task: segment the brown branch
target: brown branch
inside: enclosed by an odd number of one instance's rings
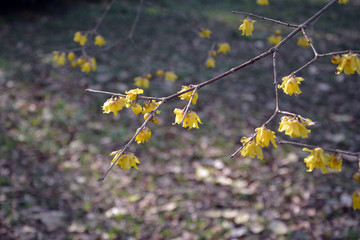
[[[126,97],[126,95],[124,94],[117,93],[105,91],[92,89],[85,89],[86,92],[97,93],[98,93],[117,96]],[[161,101],[164,99],[162,98],[154,97],[150,97],[138,95],[137,98],[138,99],[150,100]]]
[[[251,17],[255,17],[266,21],[272,22],[278,24],[287,26],[288,27],[297,28],[300,26],[296,25],[287,23],[277,20],[261,16],[250,13],[237,11],[232,11],[233,14],[238,14],[247,15]]]
[[[128,39],[132,39],[133,37],[134,32],[137,25],[139,21],[141,13],[143,8],[144,2],[144,0],[140,0],[140,4],[138,9],[137,14],[131,28],[130,32],[128,36]]]
[[[318,55],[318,54],[313,44],[310,39],[307,35],[304,28],[301,29],[301,30],[304,36],[307,40],[313,51],[316,58]]]
[[[108,13],[112,6],[116,0],[112,0],[107,6],[104,12],[100,18],[99,19],[96,25],[93,29],[92,32],[96,33],[98,29],[103,21],[105,17]]]
[[[344,155],[358,156],[360,153],[351,152],[338,149],[325,148],[321,146],[316,146],[302,143],[290,141],[281,140],[280,142],[279,140],[279,144],[289,144],[303,147],[312,148],[317,148],[319,147],[326,151],[328,151],[332,152],[346,154]]]

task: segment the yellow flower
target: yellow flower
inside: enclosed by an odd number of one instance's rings
[[[83,44],[84,46],[87,40],[87,35],[82,35],[81,32],[76,32],[73,39],[74,41],[79,43],[79,45],[83,46]]]
[[[331,154],[330,157],[329,168],[337,170],[340,172],[341,172],[342,161],[341,154],[340,152],[340,154],[334,153],[336,154]]]
[[[310,46],[310,44],[306,38],[304,37],[300,37],[297,42],[298,47],[299,46],[308,47]],[[312,39],[310,38],[309,39],[312,43]]]
[[[295,97],[298,93],[299,94],[303,93],[300,91],[299,84],[300,84],[302,83],[300,82],[305,80],[301,77],[297,77],[294,75],[290,75],[282,78],[283,81],[281,85],[278,85],[278,88],[282,88],[285,93],[291,96],[291,95],[295,94]]]
[[[142,114],[150,113],[151,112],[155,110],[156,108],[160,103],[161,102],[155,102],[154,100],[148,101],[150,100],[143,102],[143,107]],[[161,111],[156,111],[159,112]]]
[[[284,37],[280,36],[281,31],[280,33],[280,30],[276,30],[276,31],[275,35],[271,35],[268,39],[268,41],[270,44],[277,45],[284,39],[282,38]]]
[[[137,164],[140,164],[140,162],[136,156],[132,153],[125,153],[119,157],[116,164],[120,165],[120,166],[123,170],[127,170],[133,167],[137,169],[138,169]],[[120,154],[121,151],[115,151],[111,153],[110,156],[115,155],[111,163],[112,164],[117,159]]]
[[[310,119],[306,119],[309,121],[305,122],[298,118],[295,118],[287,116],[283,116],[281,119],[280,125],[278,131],[281,132],[285,131],[285,134],[290,136],[291,137],[298,137],[307,138],[309,132],[310,134],[311,130],[306,129],[306,125],[312,125],[315,123],[312,123]]]
[[[151,79],[152,77],[153,76],[149,73],[147,73],[147,75],[146,73],[144,77],[148,79]]]
[[[258,0],[255,2],[259,5],[269,5],[269,4],[268,0]]]
[[[356,71],[359,75],[360,73],[360,59],[358,58],[358,54],[357,54],[347,53],[349,54],[344,54],[341,56],[339,65],[337,67],[338,72],[336,72],[336,74],[340,74],[343,70],[346,75],[347,75],[356,73],[354,72]]]
[[[74,52],[69,52],[67,56],[68,59],[71,63],[73,61],[76,56],[75,56]]]
[[[358,190],[354,192],[352,196],[353,204],[353,210],[355,210],[360,209],[360,190]]]
[[[263,154],[260,146],[258,146],[254,140],[255,139],[253,139],[248,142],[248,138],[247,137],[243,137],[241,140],[241,144],[242,143],[244,147],[241,150],[241,157],[245,157],[248,156],[251,158],[255,158],[255,155],[258,159],[262,160],[263,158]],[[245,144],[247,145],[244,145]]]
[[[184,119],[184,121],[182,127],[187,128],[185,127],[189,127],[188,131],[189,130],[193,128],[199,128],[198,123],[202,124],[201,120],[200,119],[196,113],[192,111],[189,111],[186,115]],[[181,124],[182,119],[184,115],[184,114],[183,110],[176,108],[175,108],[174,112],[176,116],[175,117],[175,121],[173,124],[173,125],[177,124]]]
[[[211,68],[209,67],[214,68],[215,66],[215,59],[213,57],[209,57],[206,62],[206,64],[205,62],[206,67]]]
[[[96,71],[97,67],[97,65],[96,60],[93,56],[90,60],[91,67],[92,71]]]
[[[334,64],[339,64],[340,63],[340,59],[341,59],[339,55],[333,55],[331,59],[331,62]]]
[[[133,112],[137,115],[142,112],[142,107],[139,103],[135,102],[132,106],[131,108]]]
[[[252,37],[252,33],[254,29],[253,23],[257,21],[252,20],[249,18],[242,20],[243,24],[239,26],[239,30],[243,31],[242,32],[242,35],[246,34],[244,35],[248,36],[251,35]]]
[[[142,143],[146,142],[150,139],[151,135],[151,130],[147,127],[146,127],[142,129],[136,137],[135,141],[139,144]]]
[[[356,172],[353,176],[354,180],[359,181],[360,183],[360,171]]]
[[[208,52],[208,56],[210,56],[215,57],[217,54],[217,52],[213,50],[214,51],[210,51]]]
[[[276,135],[275,137],[275,132],[272,131],[265,126],[263,125],[264,126],[255,129],[256,133],[257,131],[256,138],[256,145],[258,145],[262,147],[267,147],[271,141],[274,147],[277,147],[275,141]]]
[[[77,65],[77,61],[72,61],[71,64],[72,67],[76,67]]]
[[[134,80],[134,85],[136,85],[138,87],[149,88],[149,79],[143,77],[137,76],[139,77],[135,77]]]
[[[164,75],[164,70],[160,70],[162,69],[158,70],[157,69],[156,75],[160,77]]]
[[[190,101],[191,97],[193,93],[193,91],[189,91],[189,92],[182,94],[179,96],[181,99],[181,100],[185,100]],[[198,98],[198,94],[196,91],[192,100],[192,104],[195,105],[196,105]],[[182,86],[182,87],[181,91],[178,91],[177,93],[187,90],[191,88],[191,86]]]
[[[117,116],[117,112],[123,109],[123,108],[126,104],[127,103],[126,99],[122,97],[114,96],[106,101],[102,107],[104,113],[109,114],[107,113],[113,112],[115,116]]]
[[[309,156],[304,159],[304,161],[309,169],[307,169],[307,172],[312,172],[314,168],[320,168],[321,172],[323,173],[327,173],[328,171],[326,167],[326,166],[330,166],[329,165],[330,156],[324,152],[322,148],[316,148],[312,150],[311,150],[307,148],[303,148],[303,151],[307,151],[310,152]]]
[[[202,30],[200,33],[199,31],[199,36],[202,38],[210,38],[211,31],[209,29],[206,29]]]
[[[89,73],[91,70],[91,66],[90,62],[87,62],[81,65],[81,71],[84,72]]]
[[[144,90],[143,89],[135,88],[137,89],[133,89],[125,92],[126,96],[127,94],[126,99],[129,101],[127,102],[131,102],[137,98],[137,95],[142,94],[143,94]]]
[[[337,1],[341,4],[346,4],[350,1],[348,0],[339,0]]]
[[[94,45],[97,46],[102,46],[106,44],[106,42],[104,38],[100,35],[97,35],[95,38]]]
[[[174,82],[176,81],[178,77],[174,72],[170,71],[166,71],[165,74],[165,78],[166,82],[168,80]]]
[[[226,43],[218,43],[218,48],[217,52],[220,53],[227,54],[227,51],[228,53],[231,49],[229,44],[225,42]]]
[[[60,66],[65,65],[66,61],[66,54],[64,52],[60,53],[58,51],[54,51],[53,53],[54,55],[52,59],[52,61],[56,62],[58,66]]]
[[[153,116],[152,120],[151,120],[154,125],[155,123],[155,125],[159,123],[159,119],[157,115]]]

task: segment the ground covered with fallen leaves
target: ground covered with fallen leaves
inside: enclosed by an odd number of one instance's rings
[[[74,32],[92,28],[106,6],[105,2],[90,3],[81,2],[50,10],[16,12],[0,17],[0,232],[0,239],[248,239],[360,239],[359,213],[352,210],[351,194],[360,187],[351,177],[358,169],[357,159],[345,158],[341,173],[322,174],[317,170],[308,174],[303,159],[307,154],[298,147],[286,145],[264,150],[264,160],[236,157],[228,158],[240,145],[241,136],[250,136],[272,113],[275,107],[271,56],[199,91],[198,104],[193,107],[203,122],[199,129],[186,130],[177,125],[173,127],[174,118],[173,109],[182,107],[186,104],[179,100],[172,101],[162,109],[159,126],[150,126],[153,134],[149,142],[143,145],[132,144],[131,149],[140,160],[139,170],[114,168],[102,183],[96,181],[110,165],[109,153],[122,147],[131,137],[143,121],[142,116],[135,116],[130,110],[124,110],[117,116],[102,114],[101,106],[109,96],[84,92],[86,88],[100,89],[114,92],[123,92],[134,87],[132,78],[159,69],[171,69],[179,75],[178,81],[172,83],[157,79],[151,80],[150,88],[144,92],[148,96],[165,96],[180,90],[182,85],[202,82],[246,61],[271,47],[266,38],[280,28],[284,37],[290,30],[258,19],[252,37],[245,37],[237,30],[244,16],[231,14],[231,10],[251,12],[291,23],[301,23],[325,5],[327,1],[270,1],[270,6],[264,7],[255,4],[255,0],[237,1],[186,1],[152,1],[145,5],[132,39],[98,55],[98,71],[86,74],[70,67],[56,67],[51,61],[53,51],[76,47],[72,40]],[[318,123],[313,127],[309,138],[299,142],[357,152],[360,146],[360,110],[360,75],[335,75],[336,68],[327,57],[301,71],[301,76],[306,80],[301,84],[302,95],[290,97],[280,92],[280,108],[297,113]],[[319,52],[326,52],[359,48],[359,36],[358,27],[360,4],[351,0],[348,5],[337,5],[332,8],[307,29]],[[137,11],[139,1],[117,1],[105,19],[100,31],[110,44],[127,37]],[[282,78],[314,57],[311,49],[295,46],[299,34],[279,52],[278,75]],[[230,43],[231,53],[216,57],[216,68],[208,69],[204,65],[212,41],[199,38],[193,26],[212,29],[213,40]],[[280,118],[268,127],[276,132]],[[277,133],[278,140],[290,140],[283,133]]]

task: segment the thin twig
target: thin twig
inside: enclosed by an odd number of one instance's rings
[[[257,15],[250,13],[238,11],[232,11],[233,14],[238,14],[247,15],[253,17],[254,17],[267,21],[282,25],[284,25],[288,27],[297,28],[298,26],[298,25],[286,23],[281,21],[265,17]]]
[[[117,93],[105,91],[92,89],[86,89],[85,91],[87,92],[98,93],[117,96],[123,97],[126,97],[126,95],[124,94]],[[138,95],[137,98],[138,99],[150,100],[161,101],[164,99],[162,98],[154,97],[150,97]]]
[[[99,19],[96,25],[93,29],[92,32],[96,33],[98,29],[103,21],[106,15],[107,15],[113,4],[116,0],[111,0],[111,1],[107,6],[104,12],[100,18]]]
[[[137,14],[131,28],[130,32],[128,36],[129,39],[132,39],[133,37],[134,32],[137,25],[139,21],[141,13],[143,8],[144,2],[144,0],[140,0],[140,4],[138,9]]]
[[[325,148],[320,146],[316,146],[302,143],[290,141],[281,140],[280,142],[279,140],[279,144],[289,144],[299,146],[310,148],[319,148],[319,147],[323,149],[324,150],[337,153],[340,153],[353,156],[358,156],[359,153],[352,152],[346,151],[345,151],[338,149]]]
[[[253,135],[249,137],[247,141],[239,148],[229,157],[232,158],[246,146],[249,142],[253,140],[257,133],[254,133]]]
[[[308,42],[312,49],[314,53],[315,57],[315,59],[318,55],[318,54],[313,44],[310,39],[307,35],[304,28],[301,29],[301,30],[304,36]]]
[[[274,80],[275,96],[275,112],[276,114],[279,109],[279,96],[278,91],[277,74],[276,61],[276,57],[277,51],[274,51],[273,56],[273,74]]]
[[[197,86],[195,86],[191,97],[185,109],[183,117],[179,125],[182,125],[187,113],[188,113],[188,112],[190,108],[191,103],[198,89]]]

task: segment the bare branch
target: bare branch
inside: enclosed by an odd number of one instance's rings
[[[287,23],[277,20],[261,16],[250,13],[237,11],[232,11],[233,14],[238,14],[247,15],[251,17],[255,17],[266,21],[272,22],[278,24],[287,26],[288,27],[297,28],[300,26],[296,25]]]

